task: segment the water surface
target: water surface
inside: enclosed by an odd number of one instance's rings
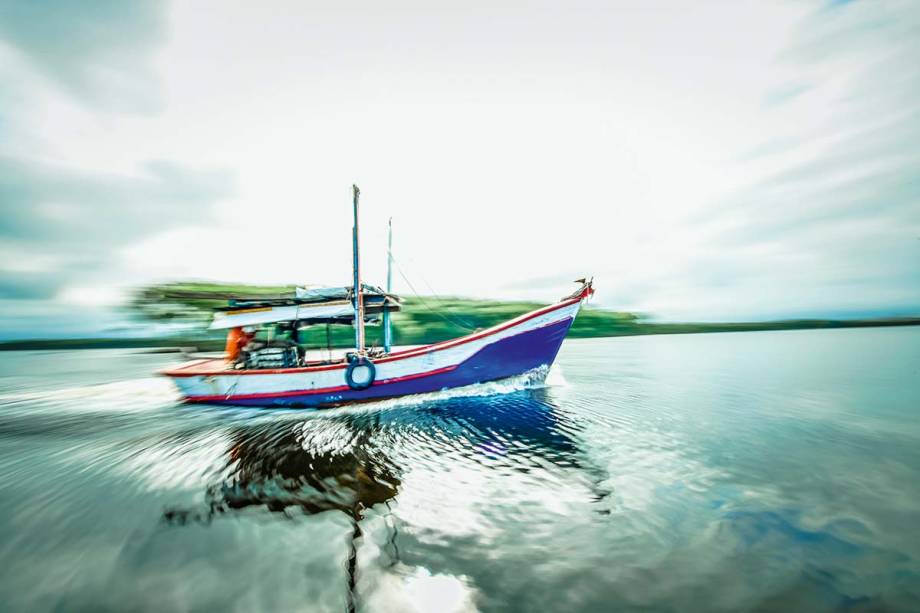
[[[9,611],[189,610],[366,611],[771,611],[917,611],[920,588],[920,327],[644,337],[567,341],[544,387],[520,381],[346,409],[319,411],[258,411],[181,405],[169,382],[150,374],[178,358],[126,350],[0,353],[0,600]]]

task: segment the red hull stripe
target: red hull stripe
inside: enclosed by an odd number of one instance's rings
[[[349,385],[341,385],[332,387],[314,389],[246,394],[212,395],[189,396],[184,399],[190,402],[204,402],[223,401],[230,398],[237,399],[263,399],[335,393],[350,390]],[[456,369],[458,365],[452,365],[447,367],[421,373],[417,373],[378,381],[374,385],[383,385],[446,373]]]
[[[405,359],[453,347],[484,338],[548,313],[580,302],[584,296],[579,296],[522,315],[516,318],[488,329],[462,337],[394,353],[374,361],[375,364]],[[197,361],[192,363],[182,365],[177,368],[163,371],[160,374],[172,377],[213,376],[232,376],[276,374],[291,374],[339,369],[343,370],[347,367],[345,363],[305,367],[276,369],[242,370],[195,370],[193,367],[202,363]]]

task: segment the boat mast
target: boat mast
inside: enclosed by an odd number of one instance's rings
[[[383,312],[384,334],[384,352],[389,353],[391,349],[392,337],[391,320],[388,303],[389,295],[392,290],[392,265],[393,261],[392,254],[392,218],[389,217],[388,226],[387,272],[386,287],[386,295]]]
[[[355,347],[358,354],[363,356],[365,352],[364,323],[364,312],[363,297],[361,289],[359,250],[358,211],[358,202],[360,191],[356,185],[353,185],[353,214],[354,218],[353,235],[353,269],[354,285],[353,289],[355,314],[355,324],[356,336]]]

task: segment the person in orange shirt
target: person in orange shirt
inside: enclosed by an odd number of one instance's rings
[[[243,348],[251,341],[254,336],[254,332],[245,331],[242,327],[235,327],[230,330],[227,336],[225,348],[226,359],[231,363],[236,362]]]

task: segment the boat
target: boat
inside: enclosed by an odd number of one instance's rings
[[[416,347],[392,347],[391,313],[400,309],[401,300],[391,290],[392,249],[388,250],[387,290],[362,283],[360,271],[358,217],[359,189],[353,185],[353,281],[350,286],[329,288],[299,288],[284,296],[235,296],[225,308],[215,313],[211,328],[239,330],[242,326],[285,326],[296,335],[300,327],[319,324],[354,326],[355,348],[340,356],[327,356],[325,360],[299,352],[294,343],[252,345],[242,361],[223,358],[197,359],[160,372],[174,382],[185,402],[257,407],[330,407],[457,388],[534,373],[545,375],[554,360],[583,302],[594,294],[592,279],[578,279],[579,288],[559,301],[502,323],[458,338]],[[366,347],[364,325],[382,320],[385,334],[382,347]]]

